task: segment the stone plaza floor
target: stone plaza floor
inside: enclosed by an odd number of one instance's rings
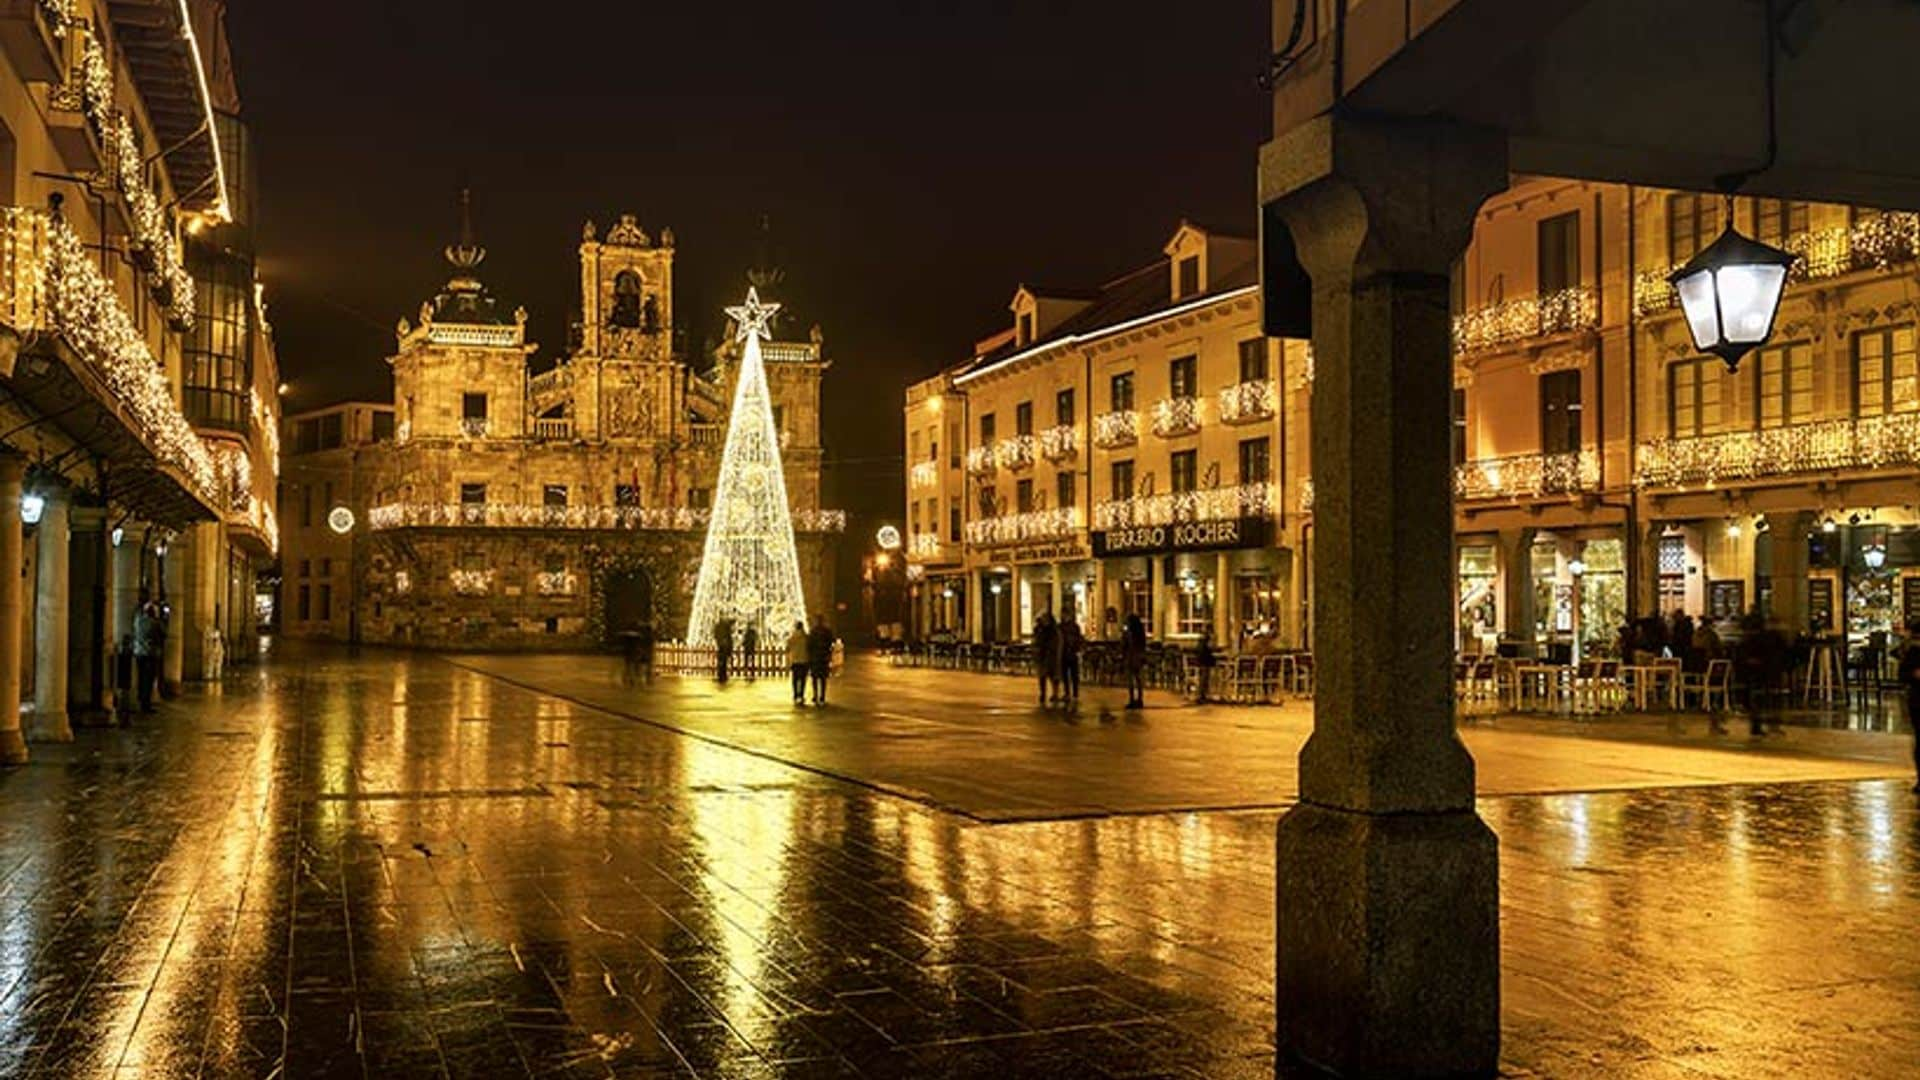
[[[33,764],[0,775],[0,1076],[1264,1077],[1273,1075],[1273,825],[1294,791],[1293,758],[1311,720],[1308,708],[1183,707],[1162,696],[1134,717],[1096,690],[1076,713],[1034,708],[1026,681],[853,664],[827,709],[793,709],[782,686],[663,678],[647,689],[622,688],[614,661],[596,657],[439,657],[290,649],[125,730],[85,730],[72,746],[35,745]],[[1479,764],[1483,814],[1501,839],[1504,1071],[1511,1076],[1904,1077],[1920,1073],[1920,831],[1905,737],[1802,729],[1764,740],[1706,734],[1698,718],[1580,722],[1499,718],[1464,730]]]

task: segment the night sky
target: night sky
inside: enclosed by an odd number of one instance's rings
[[[577,297],[580,223],[635,212],[648,232],[676,231],[676,317],[696,346],[720,328],[719,306],[738,300],[766,214],[788,276],[782,295],[805,325],[821,323],[834,366],[826,385],[829,502],[867,517],[899,514],[902,388],[966,355],[972,341],[1010,323],[1006,305],[1021,280],[1089,286],[1154,258],[1181,216],[1252,226],[1256,151],[1268,128],[1268,98],[1254,83],[1268,48],[1269,0],[1209,0],[1192,4],[984,0],[933,2],[532,4],[499,0],[231,0],[228,20],[259,172],[261,263],[291,409],[390,394],[386,365],[397,319],[411,317],[448,277],[438,252],[456,230],[455,192],[472,184],[478,236],[490,251],[481,276],[500,298],[528,308],[541,367],[558,356]]]

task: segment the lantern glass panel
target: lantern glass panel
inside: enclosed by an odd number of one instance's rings
[[[1729,342],[1755,345],[1765,340],[1771,327],[1773,316],[1785,280],[1786,266],[1760,264],[1723,267],[1716,272],[1724,334]]]
[[[1713,270],[1703,269],[1678,281],[1675,285],[1695,346],[1704,351],[1720,341],[1719,313],[1715,295]]]

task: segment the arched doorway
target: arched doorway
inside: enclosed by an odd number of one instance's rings
[[[651,621],[653,614],[651,577],[645,569],[637,567],[608,574],[604,586],[604,630],[606,641],[611,644],[618,641],[621,634],[635,631],[644,623]]]

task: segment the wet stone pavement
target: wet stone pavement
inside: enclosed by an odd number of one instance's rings
[[[722,745],[429,657],[306,653],[243,672],[218,691],[173,702],[133,731],[91,731],[0,777],[0,1077],[547,1076],[620,1077],[1263,1077],[1273,1075],[1272,810],[1097,813],[995,821],[868,783],[869,758],[789,765],[775,747]],[[1914,1076],[1920,1063],[1920,837],[1910,779],[1785,777],[1767,757],[1764,783],[1691,781],[1483,800],[1502,847],[1505,1072],[1522,1076]],[[1001,749],[1013,772],[1058,747],[1018,727]],[[714,690],[674,684],[647,692],[696,703]],[[1097,726],[1085,738],[1087,768],[1105,767]],[[1170,709],[1137,722],[1150,729],[1192,716]],[[1565,739],[1573,771],[1593,740]]]

